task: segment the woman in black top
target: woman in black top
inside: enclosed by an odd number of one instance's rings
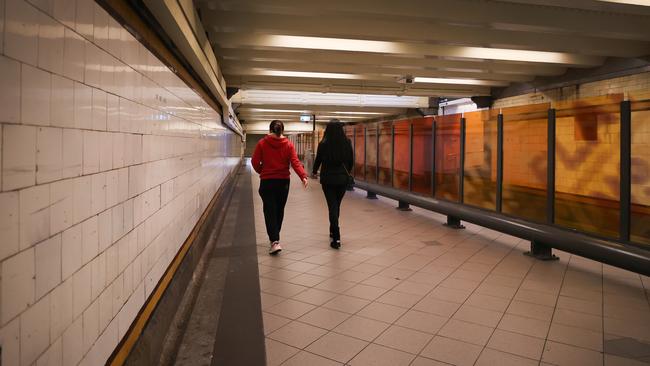
[[[338,223],[341,202],[344,196],[348,182],[348,176],[351,171],[353,164],[353,149],[350,141],[345,135],[343,128],[343,124],[337,119],[331,119],[327,126],[324,135],[323,140],[319,143],[313,169],[313,174],[315,176],[322,163],[320,175],[320,180],[325,197],[328,205],[330,226],[331,247],[337,249],[341,247],[340,236],[340,231]]]

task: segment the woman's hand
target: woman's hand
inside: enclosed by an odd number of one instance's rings
[[[308,186],[308,179],[305,177],[306,178],[302,178],[303,187],[306,189]]]

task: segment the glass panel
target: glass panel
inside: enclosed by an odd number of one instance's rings
[[[423,194],[432,195],[432,164],[433,146],[432,135],[433,117],[419,118],[412,120],[413,128],[413,155],[412,187],[412,191]]]
[[[435,120],[436,125],[435,148],[435,180],[435,197],[452,201],[459,201],[460,160],[460,126],[461,114],[452,114],[454,115],[437,116]]]
[[[377,180],[377,124],[371,124],[366,126],[366,181],[375,183]]]
[[[609,237],[619,237],[620,207],[620,103],[622,95],[569,102],[556,105],[556,176],[555,223],[564,226]]]
[[[394,158],[393,187],[401,189],[408,190],[409,186],[410,150],[409,137],[410,124],[410,120],[402,120],[394,123]]]
[[[481,207],[486,209],[495,210],[496,206],[497,146],[497,123],[495,118],[491,118],[488,110],[465,113],[466,129],[464,180],[464,203],[470,205]]]
[[[365,164],[365,144],[364,129],[364,125],[360,124],[355,126],[355,158],[354,177],[363,180],[365,179],[364,162]]]
[[[392,127],[391,122],[384,122],[379,124],[379,161],[378,159],[379,170],[378,183],[384,185],[391,186],[391,170],[392,148]]]
[[[631,157],[632,161],[631,172],[631,193],[632,197],[631,216],[631,241],[646,244],[650,244],[650,93],[637,101],[632,101],[632,134]]]
[[[547,128],[549,103],[510,108],[503,110],[504,129],[503,134],[504,143],[503,150],[503,179],[502,212],[510,215],[541,222],[546,221],[547,193],[547,150],[548,143]]]

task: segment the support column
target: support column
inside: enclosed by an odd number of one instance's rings
[[[366,198],[369,199],[376,199],[374,200],[378,199],[378,198],[375,192],[369,191],[367,191],[367,195]]]
[[[523,253],[524,255],[532,257],[536,259],[546,261],[555,260],[559,260],[559,257],[555,256],[552,252],[552,247],[537,241],[531,241],[530,251]]]
[[[412,211],[409,204],[405,202],[401,201],[398,201],[398,206],[399,207],[395,208],[401,211]]]
[[[461,223],[461,219],[453,216],[447,216],[447,221],[444,225],[451,228],[456,229],[465,229],[465,225],[464,227]]]

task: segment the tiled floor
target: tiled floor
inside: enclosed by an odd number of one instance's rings
[[[262,303],[268,365],[414,365],[650,365],[650,278],[558,251],[560,262],[541,262],[522,255],[528,248],[528,242],[473,225],[459,231],[443,227],[444,216],[416,208],[411,212],[395,211],[396,202],[386,199],[366,200],[364,190],[346,194],[342,209],[342,248],[338,252],[329,247],[326,205],[319,183],[312,181],[308,190],[303,190],[293,176],[282,235],[283,252],[274,258],[267,254],[267,241],[259,196],[254,194]],[[253,189],[257,189],[260,180],[253,178]]]

